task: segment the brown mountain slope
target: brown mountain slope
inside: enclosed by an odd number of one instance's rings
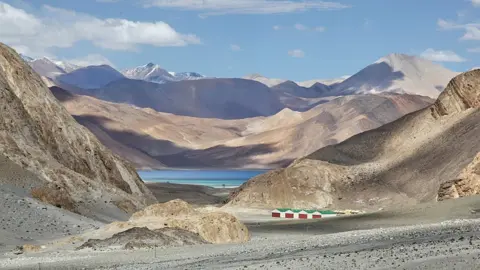
[[[275,115],[267,118],[260,118],[250,121],[242,133],[242,137],[225,141],[218,145],[202,150],[188,151],[182,154],[184,158],[179,162],[202,163],[210,166],[233,167],[237,166],[264,167],[271,167],[286,166],[293,160],[311,153],[321,147],[340,142],[354,135],[380,126],[397,119],[406,114],[430,105],[432,101],[430,98],[408,95],[361,95],[341,97],[317,106],[307,112],[297,112],[286,109]]]
[[[107,102],[86,96],[75,95],[53,86],[51,90],[78,122],[89,128],[101,141],[116,153],[135,163],[138,168],[159,168],[164,164],[168,166],[183,167],[276,167],[285,165],[295,158],[303,156],[323,146],[341,141],[360,132],[380,126],[411,112],[430,105],[433,101],[429,98],[409,95],[367,95],[342,97],[317,106],[307,112],[296,112],[286,109],[271,117],[260,117],[235,120],[227,120],[179,116],[136,107],[130,105]]]
[[[135,169],[113,154],[98,141],[93,134],[76,122],[55,98],[39,77],[18,55],[15,51],[0,43],[0,150],[7,158],[38,176],[49,184],[33,190],[34,196],[50,203],[94,218],[105,219],[107,215],[123,215],[119,209],[131,212],[141,208],[155,200],[136,173]]]
[[[240,129],[247,124],[247,120],[239,120],[229,121],[217,119],[201,118],[196,118],[157,112],[151,109],[145,109],[126,104],[108,102],[87,96],[76,95],[57,87],[50,87],[52,93],[74,117],[77,121],[88,128],[106,145],[116,153],[131,161],[139,168],[160,168],[166,166],[155,157],[181,153],[187,149],[201,149],[212,146],[219,140],[226,140],[239,137]]]
[[[270,172],[252,179],[242,186],[231,196],[230,205],[237,205],[261,207],[336,207],[361,208],[376,208],[395,205],[412,204],[436,199],[438,189],[441,183],[455,178],[480,150],[480,124],[480,70],[474,70],[460,75],[454,78],[432,106],[405,116],[398,120],[373,130],[359,134],[341,143],[323,148],[304,158],[297,160],[287,168]]]

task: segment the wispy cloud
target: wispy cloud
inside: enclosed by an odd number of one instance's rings
[[[287,53],[291,56],[295,58],[303,58],[305,55],[304,51],[303,51],[300,49],[293,49],[295,50],[291,50]]]
[[[311,27],[304,25],[300,23],[296,23],[294,26],[295,29],[299,31],[312,31],[323,32],[327,29],[325,27],[321,26]]]
[[[480,53],[480,47],[476,47],[478,48],[471,48],[467,49],[468,52],[473,53]]]
[[[480,7],[480,0],[472,0],[472,4],[477,7]]]
[[[151,22],[131,21],[119,18],[100,19],[90,15],[44,5],[39,11],[39,15],[34,15],[5,3],[0,2],[0,36],[3,42],[12,46],[22,53],[34,56],[48,55],[48,51],[53,47],[66,48],[74,46],[77,41],[89,41],[98,47],[115,50],[137,50],[139,45],[164,46],[185,46],[189,44],[197,44],[201,43],[199,38],[192,34],[185,34],[179,33],[167,23],[160,21]]]
[[[463,40],[480,40],[480,23],[475,23],[459,24],[454,22],[441,19],[437,20],[437,24],[440,30],[461,30],[465,31],[463,36],[460,38]]]
[[[420,55],[420,56],[431,61],[440,62],[464,62],[467,60],[462,57],[456,54],[455,52],[446,50],[435,50],[431,48],[430,48],[426,50]]]
[[[101,55],[97,54],[89,54],[88,56],[66,60],[67,62],[80,66],[101,65],[105,64],[114,67],[114,64],[107,58]]]
[[[282,28],[278,25],[274,25],[276,26],[273,26],[273,29],[277,31],[281,29]]]
[[[298,23],[297,22],[294,26],[294,28],[300,31],[304,31],[308,29],[305,25]]]
[[[289,0],[144,0],[145,7],[153,7],[166,8],[182,10],[194,10],[206,12],[202,15],[206,16],[230,14],[272,14],[298,12],[310,10],[335,10],[348,8],[351,6],[337,2],[332,2],[316,0],[299,1]]]
[[[240,46],[235,44],[231,44],[230,47],[231,50],[234,51],[241,51],[241,47]]]

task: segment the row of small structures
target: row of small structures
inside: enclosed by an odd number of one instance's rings
[[[306,210],[302,209],[282,208],[277,208],[272,211],[272,217],[277,218],[281,218],[304,219],[315,219],[329,217],[333,217],[338,215],[341,214],[331,210],[318,210],[314,209]]]

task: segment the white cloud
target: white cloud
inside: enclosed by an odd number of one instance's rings
[[[282,28],[278,25],[276,25],[272,27],[274,28],[272,29],[276,30],[280,30]]]
[[[451,51],[435,50],[431,48],[430,48],[426,50],[420,55],[420,56],[431,61],[440,62],[464,62],[467,60],[462,57]]]
[[[306,55],[305,54],[302,50],[298,49],[293,49],[295,50],[291,50],[287,53],[291,56],[295,58],[302,58]]]
[[[478,48],[471,48],[467,49],[468,52],[475,53],[480,53],[480,47],[476,47]]]
[[[475,6],[480,6],[480,0],[472,0],[472,4]]]
[[[468,25],[465,28],[465,33],[463,37],[460,39],[467,40],[480,40],[480,26]]]
[[[287,13],[311,10],[335,10],[349,8],[350,6],[335,2],[331,2],[316,0],[303,1],[285,0],[145,0],[145,7],[150,7],[155,6],[161,8],[166,8],[182,10],[190,10],[205,11],[205,16],[231,14],[270,14]]]
[[[437,24],[441,30],[464,30],[465,32],[463,36],[462,35],[461,40],[480,40],[480,23],[475,23],[459,24],[454,22],[448,21],[442,19],[438,19]]]
[[[231,44],[230,47],[231,50],[234,51],[241,51],[241,47],[240,46],[235,44]]]
[[[295,29],[296,29],[300,31],[304,31],[308,29],[305,25],[298,23],[297,23],[294,25]]]
[[[312,31],[323,32],[327,29],[325,27],[321,26],[319,26],[311,28],[302,24],[298,23],[297,22],[294,26],[295,29],[301,31]]]
[[[101,65],[108,65],[114,67],[114,65],[110,60],[103,56],[98,54],[90,54],[84,57],[71,59],[66,60],[66,62],[72,63],[72,64],[80,66]]]
[[[0,2],[0,36],[3,42],[13,47],[22,53],[34,56],[49,55],[48,50],[54,47],[65,48],[72,47],[77,41],[89,41],[98,47],[116,50],[137,50],[139,45],[166,46],[185,46],[189,44],[200,44],[199,38],[191,34],[181,34],[164,22],[141,22],[115,18],[105,19],[100,19],[89,15],[67,10],[55,8],[50,6],[43,6],[38,15],[36,16],[2,2]]]
[[[438,19],[437,22],[437,27],[438,25],[441,30],[446,30],[455,29],[459,27],[456,23],[449,21],[444,20],[442,19]]]

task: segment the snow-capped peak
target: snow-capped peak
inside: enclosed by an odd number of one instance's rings
[[[163,83],[176,81],[187,80],[191,80],[204,78],[204,76],[194,72],[179,72],[181,73],[174,72],[170,72],[162,68],[158,65],[150,62],[148,64],[130,69],[127,69],[122,72],[125,76],[132,79],[143,80],[158,83]]]

